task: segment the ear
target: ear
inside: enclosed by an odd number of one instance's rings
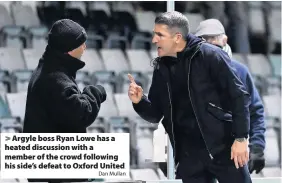
[[[223,46],[226,46],[228,38],[225,34],[223,37]]]
[[[176,33],[175,38],[176,43],[179,43],[183,38],[182,34],[178,33]]]

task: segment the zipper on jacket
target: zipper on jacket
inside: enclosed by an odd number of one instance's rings
[[[209,103],[211,106],[220,110],[227,113],[232,114],[230,111],[226,111],[222,109],[222,108],[217,106],[214,104],[209,102]]]
[[[193,102],[191,97],[191,93],[189,88],[190,84],[190,76],[191,62],[193,57],[194,57],[198,50],[196,50],[196,51],[192,56],[190,59],[189,63],[188,76],[188,89],[189,97],[191,102],[192,108],[196,118],[197,123],[199,128],[205,144],[207,150],[211,159],[213,159],[213,157],[211,153],[212,152],[210,152],[205,139],[204,136],[201,126],[198,120],[198,118],[196,112],[194,108]]]
[[[173,151],[174,165],[175,168],[175,155],[176,151],[175,146],[175,142],[174,129],[173,120],[172,113],[173,115],[172,108],[171,96],[169,88],[169,84],[167,83],[168,92],[169,96],[170,108],[171,115],[170,113],[171,121],[172,128],[173,142],[173,148],[174,146]]]

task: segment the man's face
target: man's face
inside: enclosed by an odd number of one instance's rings
[[[176,40],[176,34],[172,34],[171,30],[169,30],[167,25],[161,24],[155,24],[153,32],[153,36],[152,43],[156,44],[158,55],[159,57],[168,56],[175,56],[176,54],[176,45],[177,47]]]
[[[73,57],[78,58],[76,59],[81,59],[82,56],[86,48],[86,44],[84,42],[82,45],[75,49],[69,52],[68,53]]]

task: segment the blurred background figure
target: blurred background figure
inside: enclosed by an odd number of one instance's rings
[[[208,43],[215,45],[223,49],[228,54],[231,59],[231,65],[237,75],[245,85],[248,92],[251,96],[251,102],[249,107],[250,115],[250,124],[249,143],[250,151],[249,172],[252,173],[255,169],[257,174],[264,168],[265,164],[264,152],[265,146],[265,130],[264,107],[262,101],[256,88],[254,84],[250,73],[247,67],[236,60],[232,59],[232,51],[230,47],[227,43],[228,38],[225,33],[225,30],[221,22],[217,19],[208,19],[201,22],[197,28],[195,35],[203,37]]]
[[[158,180],[167,178],[165,169],[166,159],[161,163],[153,163],[154,146],[153,141],[153,134],[157,127],[141,120],[132,108],[131,103],[128,99],[127,91],[129,83],[127,73],[130,72],[138,85],[142,86],[146,95],[150,86],[153,68],[151,60],[157,56],[157,51],[152,43],[152,31],[156,15],[166,11],[167,1],[128,1],[124,2],[114,1],[107,2],[97,1],[1,1],[0,6],[0,132],[22,132],[22,122],[24,118],[27,86],[32,72],[36,67],[41,56],[47,44],[47,36],[52,24],[60,19],[67,18],[77,22],[85,28],[88,36],[86,43],[87,48],[81,59],[87,65],[77,73],[76,82],[81,90],[87,85],[101,84],[107,90],[107,99],[96,120],[88,129],[88,133],[107,132],[129,132],[131,137],[130,149],[131,171],[131,179],[140,180]],[[233,58],[248,67],[265,108],[265,120],[266,128],[265,167],[260,174],[252,174],[253,177],[276,177],[281,176],[281,91],[281,1],[273,1],[263,2],[259,1],[239,2],[175,1],[175,10],[181,12],[188,18],[192,33],[195,33],[200,21],[210,18],[217,18],[223,23],[231,50]],[[167,136],[163,133],[162,140]]]

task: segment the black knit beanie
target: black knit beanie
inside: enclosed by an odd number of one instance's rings
[[[84,28],[77,23],[69,19],[63,19],[57,21],[53,24],[51,29],[48,35],[48,46],[51,48],[61,52],[65,53],[72,50],[77,48],[83,44],[86,40],[87,39],[87,35]]]

